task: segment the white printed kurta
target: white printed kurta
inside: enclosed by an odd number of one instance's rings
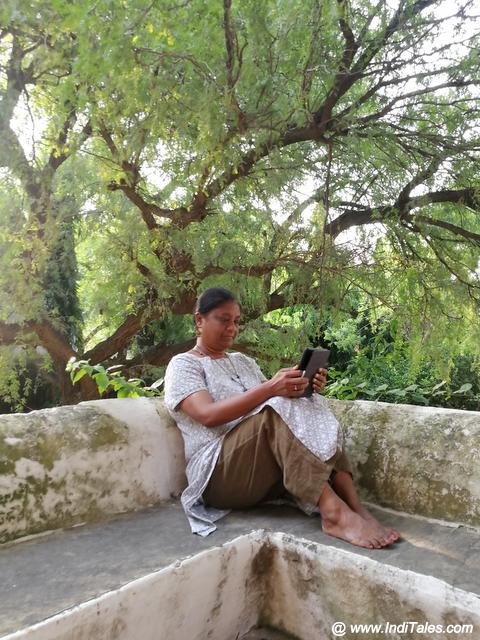
[[[187,465],[186,472],[188,485],[180,498],[193,532],[204,536],[216,530],[214,522],[230,511],[204,506],[201,496],[208,483],[219,456],[224,435],[244,419],[259,412],[263,407],[269,405],[281,416],[296,437],[315,455],[323,461],[330,459],[342,446],[342,433],[337,421],[331,412],[323,396],[314,393],[310,398],[289,398],[277,396],[267,400],[245,415],[226,424],[213,427],[206,427],[190,417],[177,407],[183,400],[196,391],[207,390],[215,402],[231,397],[264,382],[266,379],[255,361],[242,353],[234,352],[219,360],[208,356],[200,357],[185,353],[174,356],[167,367],[165,379],[165,403],[169,412],[177,423],[183,435]],[[316,505],[300,505],[307,513],[311,513]],[[238,375],[243,386],[236,380]]]

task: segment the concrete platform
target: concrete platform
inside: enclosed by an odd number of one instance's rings
[[[379,520],[394,526],[402,533],[404,539],[389,548],[378,550],[361,549],[324,535],[321,531],[319,517],[309,517],[290,507],[265,507],[233,513],[220,522],[217,532],[206,538],[192,535],[180,505],[176,502],[138,512],[118,516],[107,522],[76,527],[0,546],[0,637],[41,621],[69,608],[92,599],[184,558],[221,545],[253,530],[269,530],[338,549],[382,563],[386,568],[393,567],[436,578],[455,588],[480,596],[480,536],[477,530],[464,526],[447,525],[372,508]]]

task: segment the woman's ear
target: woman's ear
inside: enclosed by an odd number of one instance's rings
[[[202,317],[200,313],[196,312],[195,311],[194,317],[195,331],[197,336],[201,336],[201,329]]]

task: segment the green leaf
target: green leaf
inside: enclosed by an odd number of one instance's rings
[[[397,389],[392,389],[387,391],[386,393],[400,397],[405,397],[407,393],[406,389],[402,389],[396,388]]]
[[[460,388],[453,392],[452,391],[452,395],[457,394],[464,394],[471,390],[472,388],[472,384],[470,383],[464,383]]]
[[[84,369],[80,369],[80,370],[76,372],[72,380],[73,385],[74,384],[83,378],[87,373],[88,372]]]
[[[92,376],[94,379],[97,385],[100,394],[101,394],[105,391],[108,386],[110,382],[110,381],[105,371],[106,370],[104,370],[97,373]]]

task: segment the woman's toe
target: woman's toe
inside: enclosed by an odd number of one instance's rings
[[[372,549],[377,548],[379,548],[378,545],[377,541],[375,539],[367,538],[364,541],[363,539],[361,546]]]

